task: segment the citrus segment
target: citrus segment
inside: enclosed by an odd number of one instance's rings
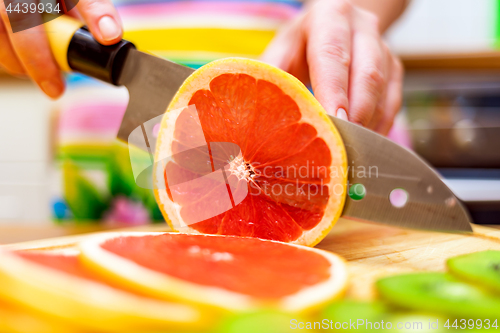
[[[201,314],[193,308],[186,305],[165,302],[152,299],[120,290],[112,283],[103,284],[97,275],[84,267],[80,262],[75,254],[66,253],[62,254],[35,252],[22,252],[14,253],[1,251],[0,256],[0,297],[16,304],[33,310],[46,316],[51,320],[70,323],[85,328],[96,329],[100,331],[127,331],[131,329],[145,329],[193,327],[197,327],[203,324]]]
[[[169,233],[126,233],[99,239],[92,239],[81,244],[82,254],[88,264],[109,279],[120,282],[124,286],[162,298],[180,300],[224,309],[232,311],[247,310],[268,306],[291,311],[300,311],[315,306],[340,295],[344,290],[347,278],[345,265],[342,259],[333,254],[319,250],[301,246],[252,238],[191,234]]]
[[[253,60],[230,58],[213,62],[201,68],[188,78],[175,96],[162,120],[156,148],[156,164],[154,173],[155,193],[161,210],[174,229],[187,232],[254,237],[313,246],[322,239],[340,216],[345,198],[346,176],[346,154],[341,138],[322,107],[299,81],[285,72],[266,64]],[[173,187],[172,178],[177,183],[200,178],[181,190]],[[220,168],[225,179],[216,181],[206,176]],[[157,163],[169,155],[175,155],[164,164]],[[234,144],[219,148],[221,142]],[[212,210],[207,217],[199,212]]]
[[[86,279],[95,281],[99,281],[97,275],[86,269],[82,266],[77,256],[71,255],[66,255],[48,254],[41,252],[18,252],[17,255],[24,259],[28,261],[72,275],[78,277]]]

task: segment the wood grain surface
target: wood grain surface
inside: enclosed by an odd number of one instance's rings
[[[348,260],[351,279],[348,295],[358,299],[370,299],[376,295],[372,284],[380,277],[399,273],[421,271],[444,271],[447,258],[458,255],[491,249],[500,250],[500,230],[479,226],[474,226],[474,234],[456,234],[431,232],[402,229],[386,226],[349,221],[341,219],[334,229],[317,247],[339,254]]]

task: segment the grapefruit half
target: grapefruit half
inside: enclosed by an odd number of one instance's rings
[[[84,267],[74,253],[45,253],[33,251],[19,252],[12,252],[0,251],[0,297],[19,306],[29,308],[58,322],[65,322],[100,331],[125,331],[142,329],[199,327],[203,320],[199,311],[190,306],[159,301],[121,290],[111,283],[102,283],[97,275]]]
[[[343,259],[334,254],[313,248],[280,242],[246,237],[173,233],[158,233],[130,232],[93,238],[80,243],[82,258],[89,267],[109,279],[127,288],[167,300],[174,300],[209,308],[234,312],[254,310],[268,307],[289,312],[301,312],[316,307],[342,295],[347,281],[346,267]]]
[[[341,214],[345,202],[347,178],[347,162],[345,148],[338,132],[319,103],[299,80],[279,69],[258,61],[238,58],[229,58],[212,62],[195,71],[179,89],[162,119],[157,140],[153,178],[156,199],[165,218],[173,230],[189,233],[197,233],[254,237],[312,246],[324,238]]]

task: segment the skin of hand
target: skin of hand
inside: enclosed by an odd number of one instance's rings
[[[387,28],[402,12],[405,6],[403,0],[358,0],[358,4],[352,0],[316,0],[306,4],[301,14],[282,28],[263,54],[262,60],[272,64],[292,74],[306,84],[311,84],[315,96],[329,114],[364,126],[384,135],[388,133],[401,106],[402,96],[403,67],[398,58],[393,55],[382,38],[383,29]],[[363,3],[377,3],[376,11],[364,9]]]
[[[13,33],[7,14],[4,2],[0,0],[0,65],[9,73],[16,76],[29,76],[50,98],[58,98],[64,91],[65,87],[61,72],[52,54],[44,27],[41,25],[15,33]],[[122,37],[122,23],[115,8],[110,0],[80,0],[76,6],[67,14],[81,19],[85,22],[98,42],[104,45],[116,44]]]

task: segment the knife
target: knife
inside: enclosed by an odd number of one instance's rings
[[[164,113],[177,90],[187,77],[195,71],[191,68],[182,66],[170,61],[137,50],[131,42],[123,40],[114,45],[104,46],[98,43],[86,27],[79,21],[66,16],[61,16],[44,24],[52,51],[57,62],[62,70],[77,72],[93,77],[116,86],[125,86],[129,93],[129,102],[117,136],[122,141],[127,143],[130,135],[135,128],[142,125],[145,121]]]
[[[342,216],[349,219],[387,224],[401,227],[452,232],[472,232],[470,216],[462,203],[444,183],[439,176],[428,164],[415,154],[384,137],[362,127],[334,117],[330,117],[340,133],[346,148],[348,160],[348,180],[349,190]],[[173,97],[184,81],[195,70],[158,57],[138,51],[132,43],[124,40],[112,46],[103,46],[96,41],[85,27],[78,21],[62,16],[45,24],[52,50],[59,65],[63,70],[79,72],[117,86],[124,86],[128,89],[130,98],[117,138],[126,143],[145,148],[151,157],[156,139],[151,135],[154,124],[151,120],[163,115]],[[358,172],[362,166],[366,170],[364,174]],[[130,135],[138,132],[142,135]],[[374,173],[367,176],[366,172]]]

